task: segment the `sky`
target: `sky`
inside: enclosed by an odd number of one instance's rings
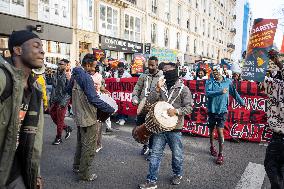
[[[279,20],[279,22],[282,22],[284,26],[284,23],[284,1],[282,0],[249,0],[249,1],[253,16],[254,20],[256,18],[265,18],[269,19],[274,18],[283,18],[283,19]],[[274,41],[279,49],[281,48],[281,45],[283,37],[284,31],[284,27],[278,24],[278,28],[276,33]],[[283,8],[282,15],[276,13],[280,11],[280,7],[282,7]]]

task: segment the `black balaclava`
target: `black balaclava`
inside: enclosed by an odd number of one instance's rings
[[[177,69],[171,70],[164,72],[164,74],[166,81],[166,85],[168,90],[173,86],[174,86],[179,77],[178,73],[178,69],[176,68]]]

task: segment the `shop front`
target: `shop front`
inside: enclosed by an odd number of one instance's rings
[[[0,25],[6,27],[0,27],[0,55],[4,57],[9,57],[10,55],[8,48],[8,40],[9,36],[13,31],[29,29],[34,32],[42,39],[43,47],[45,54],[45,62],[56,64],[60,59],[64,58],[69,59],[70,57],[70,45],[72,42],[72,28],[61,26],[33,20],[16,16],[9,15],[0,13]],[[38,31],[34,28],[42,28]]]
[[[114,59],[125,59],[130,64],[133,59],[135,54],[143,53],[143,44],[124,40],[122,39],[114,38],[106,36],[100,35],[100,40],[99,38],[100,43],[99,48],[105,51],[106,57],[110,57]]]

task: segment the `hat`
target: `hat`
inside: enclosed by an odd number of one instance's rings
[[[117,65],[118,68],[122,68],[123,67],[124,69],[125,65],[123,62],[119,62]]]
[[[13,31],[9,38],[8,43],[8,47],[11,54],[13,53],[13,48],[16,46],[20,46],[27,41],[34,38],[39,38],[38,35],[34,34],[34,33],[27,30],[21,30],[19,31]]]
[[[37,75],[40,75],[44,73],[45,71],[45,65],[44,65],[40,68],[36,69],[32,69],[32,72]]]
[[[65,59],[62,59],[56,64],[60,65],[69,64],[70,63],[69,60]]]

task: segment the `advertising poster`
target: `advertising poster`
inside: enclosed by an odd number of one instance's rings
[[[242,78],[248,80],[258,81],[261,82],[263,81],[266,74],[267,68],[269,63],[268,52],[272,47],[273,45],[274,37],[276,32],[278,21],[277,19],[256,19],[253,26],[248,44],[247,53],[245,61],[242,70]]]
[[[131,74],[142,74],[144,71],[144,64],[146,60],[142,54],[137,54],[139,55],[134,55],[133,64],[132,62],[131,69]]]
[[[105,51],[100,49],[93,48],[93,53],[95,57],[98,61],[103,57],[105,57]]]

